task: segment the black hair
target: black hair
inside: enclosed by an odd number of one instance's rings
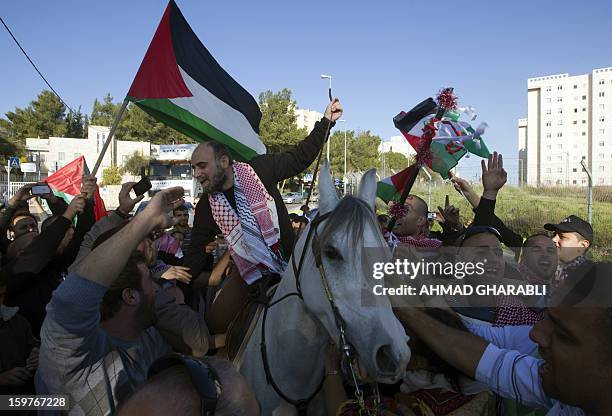
[[[223,144],[219,142],[214,140],[211,140],[204,143],[212,148],[216,159],[218,162],[224,155],[228,158],[230,166],[233,162],[233,158],[231,152],[229,148]]]

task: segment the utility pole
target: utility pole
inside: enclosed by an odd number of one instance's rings
[[[581,164],[588,177],[588,221],[592,226],[592,189],[593,185],[592,176],[590,171],[586,165],[585,163],[585,159],[584,158],[581,160]]]

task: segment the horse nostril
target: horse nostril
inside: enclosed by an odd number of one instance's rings
[[[388,345],[383,345],[377,350],[376,355],[376,365],[378,373],[382,375],[395,375],[396,371],[399,364],[393,355],[391,347]]]

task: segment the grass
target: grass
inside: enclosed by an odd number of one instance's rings
[[[586,220],[588,219],[587,200],[587,188],[565,187],[552,187],[542,188],[505,186],[499,193],[496,206],[496,215],[511,229],[524,237],[540,232],[545,232],[542,226],[546,223],[557,223],[569,215],[576,215]],[[594,187],[593,194],[593,215],[594,243],[590,254],[594,259],[612,261],[612,187]],[[473,214],[467,201],[449,184],[431,187],[431,203],[430,210],[437,210],[437,206],[443,206],[446,194],[450,196],[450,203],[460,208],[461,216],[464,223],[472,219]],[[428,190],[425,184],[416,184],[412,192],[428,201]],[[477,193],[482,194],[482,188],[476,188]]]

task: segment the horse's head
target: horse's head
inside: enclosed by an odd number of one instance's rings
[[[340,345],[340,335],[335,315],[328,299],[320,272],[316,265],[313,251],[318,252],[334,303],[345,326],[346,339],[356,352],[360,362],[368,372],[368,378],[383,382],[395,382],[404,372],[410,358],[410,351],[407,344],[408,338],[402,326],[393,313],[389,299],[377,299],[377,306],[362,306],[362,290],[371,292],[374,283],[371,272],[365,271],[361,260],[364,247],[375,247],[382,250],[389,250],[380,232],[374,213],[376,189],[375,169],[368,171],[361,180],[358,197],[347,196],[340,200],[333,185],[327,164],[325,164],[321,172],[319,187],[319,215],[330,214],[321,221],[316,220],[303,231],[295,251],[297,257],[306,249],[304,261],[300,275],[300,283],[306,307],[322,324],[336,345]],[[311,227],[317,227],[317,234],[313,232],[307,246],[305,244]]]

